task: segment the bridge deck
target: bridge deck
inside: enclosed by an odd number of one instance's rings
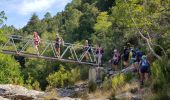
[[[82,62],[81,60],[81,62],[71,59],[62,59],[55,57],[54,57],[40,56],[36,54],[26,53],[18,53],[15,51],[5,50],[0,51],[5,54],[17,55],[26,57],[31,58],[37,58],[49,60],[54,60],[64,62],[76,63],[80,64],[84,64],[89,65],[97,66],[99,65],[94,63],[96,62]]]

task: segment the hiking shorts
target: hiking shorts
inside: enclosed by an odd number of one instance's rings
[[[60,48],[60,44],[56,43],[55,46],[55,48]]]
[[[148,73],[149,72],[149,68],[147,66],[143,66],[140,68],[140,72],[143,73]]]
[[[113,62],[114,65],[118,65],[120,63],[116,60],[114,61]]]
[[[39,41],[34,41],[34,43],[37,47],[39,45]]]

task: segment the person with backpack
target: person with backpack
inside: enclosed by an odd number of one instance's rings
[[[139,48],[136,48],[136,57],[135,66],[138,73],[139,71],[139,64],[141,60],[143,54],[142,53]]]
[[[120,53],[116,50],[118,49],[114,49],[114,51],[112,61],[114,70],[117,70],[118,69],[118,65],[120,60]]]
[[[144,80],[148,80],[148,76],[150,67],[150,64],[148,60],[147,61],[147,56],[145,55],[143,55],[140,63],[140,69],[139,67],[140,71],[140,77],[141,85],[145,84],[144,83]]]
[[[88,40],[85,40],[85,44],[84,45],[83,50],[85,54],[85,59],[87,62],[90,58],[91,61],[90,51],[91,53],[91,46],[89,44]]]
[[[136,53],[132,47],[129,54],[130,64],[130,65],[134,67],[134,66],[136,59]]]
[[[98,66],[101,66],[102,65],[102,61],[101,60],[104,53],[104,51],[100,44],[99,44],[96,49],[95,54],[96,52],[96,57]]]
[[[123,59],[124,57],[124,66],[127,67],[128,67],[129,63],[128,64],[129,58],[129,48],[126,46],[124,46]]]
[[[63,44],[64,44],[64,43],[63,39],[59,37],[59,34],[56,34],[56,40],[55,44],[56,54],[57,57],[60,57],[60,45]]]
[[[38,47],[40,43],[40,41],[41,41],[39,36],[37,32],[33,32],[33,39],[36,50],[39,56],[39,51]]]

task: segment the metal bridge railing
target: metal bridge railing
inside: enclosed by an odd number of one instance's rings
[[[39,50],[40,54],[39,55],[34,46],[34,42],[32,38],[25,38],[21,36],[15,35],[9,35],[11,36],[7,36],[8,40],[5,44],[3,44],[1,52],[3,53],[10,54],[19,55],[29,57],[34,57],[48,59],[59,60],[61,61],[72,62],[86,64],[94,65],[98,65],[98,61],[96,60],[95,53],[95,48],[91,46],[87,46],[86,48],[87,48],[86,50],[82,49],[86,46],[80,45],[79,45],[68,43],[64,43],[61,47],[61,54],[58,58],[57,56],[55,46],[55,41],[47,40],[43,40],[42,38],[39,46]],[[85,60],[84,59],[84,58],[89,58]],[[31,50],[27,50],[30,49],[31,47]]]

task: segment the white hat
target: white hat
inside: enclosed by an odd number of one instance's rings
[[[114,49],[114,52],[117,52],[117,49]]]
[[[56,34],[57,37],[59,37],[59,34]]]

